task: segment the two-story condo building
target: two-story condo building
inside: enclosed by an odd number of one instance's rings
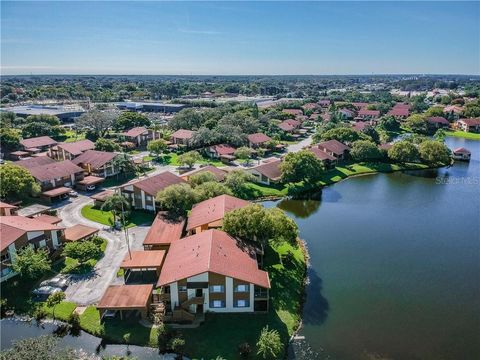
[[[74,159],[86,151],[95,149],[95,144],[91,141],[87,139],[83,139],[85,140],[80,140],[75,142],[65,143],[59,143],[58,145],[54,146],[49,149],[49,156],[57,160],[72,160]]]
[[[93,176],[106,178],[107,177],[113,176],[119,173],[119,169],[114,165],[114,159],[121,154],[117,153],[109,152],[102,151],[92,150],[87,150],[79,156],[75,158],[72,162],[77,165],[82,167],[86,173]]]

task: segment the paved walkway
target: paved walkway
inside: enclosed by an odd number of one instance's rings
[[[286,150],[288,153],[293,152],[297,152],[311,145],[313,140],[312,135],[311,135],[297,143],[289,145]]]
[[[85,218],[81,215],[81,210],[84,206],[93,202],[89,197],[81,195],[70,203],[58,210],[58,216],[62,218],[62,222],[66,227],[78,224],[82,224],[100,229],[99,235],[108,241],[107,247],[103,258],[99,260],[91,274],[81,275],[72,275],[70,284],[65,292],[66,296],[66,300],[72,301],[80,305],[88,305],[99,301],[106,289],[116,277],[119,266],[121,262],[127,254],[127,247],[123,231],[111,231],[109,227],[89,220]],[[142,243],[149,229],[149,226],[139,226],[129,229],[131,249],[142,249]]]

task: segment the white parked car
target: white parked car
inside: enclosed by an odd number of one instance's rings
[[[86,185],[86,189],[87,191],[91,191],[95,190],[96,186],[94,185],[88,185],[87,187]]]
[[[50,286],[42,286],[32,291],[33,294],[38,297],[45,298],[54,293],[61,292],[62,292],[62,289],[58,287]]]
[[[64,289],[68,286],[69,282],[67,278],[66,277],[61,275],[58,275],[48,280],[46,280],[40,283],[40,287],[54,287],[62,289]]]
[[[73,190],[69,191],[68,195],[71,197],[78,197],[78,192],[77,192]]]

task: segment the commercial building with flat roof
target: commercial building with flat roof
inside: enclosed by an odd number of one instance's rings
[[[183,104],[158,103],[154,102],[122,102],[116,104],[117,108],[121,110],[137,111],[154,112],[175,113],[187,107],[187,105]]]
[[[23,106],[18,106],[1,108],[0,111],[5,112],[14,112],[17,116],[26,118],[31,115],[52,115],[58,117],[60,121],[65,122],[72,122],[75,118],[81,116],[85,111],[82,107],[75,106],[47,105],[21,105]]]

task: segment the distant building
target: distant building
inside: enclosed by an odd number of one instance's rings
[[[115,175],[119,173],[119,169],[115,167],[114,160],[120,153],[107,152],[103,151],[91,150],[87,150],[79,156],[72,160],[76,165],[80,166],[84,169],[87,174],[105,178],[111,176]]]
[[[179,145],[183,145],[188,146],[190,143],[195,133],[194,131],[190,130],[183,129],[179,129],[172,134],[171,139],[173,143],[174,144]]]
[[[316,145],[317,148],[336,158],[338,160],[344,160],[349,152],[350,148],[344,144],[336,140],[329,140],[320,143]]]
[[[255,181],[264,184],[269,185],[277,183],[281,180],[281,171],[280,169],[281,159],[269,159],[262,164],[246,170],[249,173],[254,177]]]
[[[79,117],[81,115],[86,111],[81,108],[74,106],[34,105],[27,105],[21,106],[8,107],[0,109],[0,111],[5,112],[12,112],[17,116],[25,118],[31,115],[52,115],[58,117],[60,121],[65,122],[73,122],[75,118]]]
[[[456,128],[467,132],[480,132],[480,118],[471,118],[467,119],[461,119],[456,122],[455,125]]]
[[[187,105],[183,104],[156,103],[154,102],[122,102],[116,104],[117,108],[121,110],[135,111],[152,112],[175,113],[187,107]]]

